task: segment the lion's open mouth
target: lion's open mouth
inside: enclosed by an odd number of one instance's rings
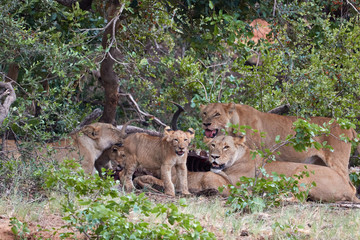
[[[184,155],[185,152],[183,151],[175,151],[178,156],[180,156]]]
[[[115,171],[122,171],[124,168],[124,166],[119,164],[118,164],[115,169]]]
[[[213,138],[217,135],[218,131],[218,129],[213,130],[207,129],[205,129],[205,136],[209,138]]]
[[[211,168],[212,172],[213,170],[217,171],[220,171],[224,169],[225,168],[225,164],[219,164],[215,162],[213,162]]]

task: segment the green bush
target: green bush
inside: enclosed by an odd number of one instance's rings
[[[315,184],[314,182],[308,186],[304,184],[299,184],[299,180],[304,177],[309,177],[309,171],[303,171],[298,175],[294,175],[294,177],[287,177],[282,174],[279,175],[275,172],[270,175],[264,169],[260,169],[262,173],[263,177],[250,178],[246,177],[240,177],[240,181],[236,183],[236,186],[230,185],[228,186],[230,190],[230,195],[226,202],[231,206],[231,210],[228,211],[228,214],[232,212],[242,212],[246,211],[253,212],[261,212],[269,208],[279,206],[284,198],[291,196],[293,196],[297,199],[302,202],[306,201],[309,191]],[[298,188],[304,187],[303,192]]]
[[[155,204],[148,200],[143,193],[137,196],[133,193],[126,195],[122,195],[116,186],[119,182],[115,182],[110,177],[103,179],[98,176],[89,176],[85,174],[83,170],[76,170],[80,166],[72,161],[66,161],[59,170],[53,170],[48,172],[46,179],[46,184],[48,188],[62,190],[68,199],[62,205],[65,216],[63,219],[67,222],[67,227],[72,227],[84,234],[89,238],[102,239],[215,239],[214,234],[206,231],[194,217],[193,215],[181,213],[178,207],[174,204]],[[185,199],[180,199],[179,203],[181,207],[186,207]],[[69,232],[61,235],[64,238],[69,237],[75,233]]]

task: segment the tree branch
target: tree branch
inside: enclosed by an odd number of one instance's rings
[[[141,120],[145,121],[144,117],[147,118],[153,119],[153,121],[160,125],[164,127],[168,126],[165,124],[160,120],[154,116],[148,113],[141,110],[137,103],[134,99],[131,94],[119,93],[120,96],[126,96],[129,100],[134,106],[135,110],[138,114]]]
[[[5,88],[5,89],[4,93],[1,94],[0,99],[1,100],[5,95],[6,97],[3,103],[1,104],[0,102],[0,125],[2,124],[4,120],[7,116],[8,115],[11,104],[16,100],[16,95],[14,90],[11,84],[11,82],[0,82],[0,88]]]

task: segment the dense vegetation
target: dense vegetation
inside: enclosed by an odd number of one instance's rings
[[[155,116],[166,124],[170,124],[171,117],[176,107],[170,102],[175,102],[185,106],[186,112],[180,119],[181,128],[193,127],[198,134],[196,144],[201,147],[202,132],[198,115],[199,105],[218,101],[248,104],[262,111],[267,111],[284,104],[290,104],[289,115],[333,117],[341,123],[355,127],[359,125],[360,99],[360,4],[356,1],[336,1],[322,0],[300,1],[209,1],[201,0],[123,1],[107,0],[81,1],[77,5],[76,1],[32,0],[16,1],[2,0],[0,15],[0,70],[3,82],[10,82],[17,96],[1,126],[0,132],[4,139],[16,139],[23,154],[21,161],[11,161],[4,156],[0,164],[1,195],[6,197],[27,190],[29,197],[45,195],[43,174],[51,167],[37,161],[36,157],[28,153],[34,142],[53,141],[70,132],[90,113],[97,108],[104,109],[100,121],[120,124],[137,116],[134,105],[125,95],[131,94],[141,109]],[[252,42],[252,28],[249,23],[256,18],[267,20],[272,30],[266,41]],[[248,61],[254,55],[260,60],[261,64]],[[0,96],[3,103],[7,96],[2,89]],[[197,234],[203,230],[199,227],[189,234]],[[159,130],[161,126],[155,123],[151,127]],[[192,217],[180,215],[184,220]]]

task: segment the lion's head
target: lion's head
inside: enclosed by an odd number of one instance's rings
[[[124,168],[125,164],[126,156],[123,145],[120,143],[121,144],[116,144],[112,146],[111,147],[108,155],[109,159],[117,163],[120,168]]]
[[[78,138],[82,139],[88,143],[92,143],[92,146],[89,146],[89,148],[94,148],[97,150],[103,151],[103,150],[108,148],[113,144],[122,141],[122,138],[120,134],[121,133],[119,129],[110,124],[97,122],[99,123],[93,123],[89,125],[84,126],[79,132],[76,132],[78,136]]]
[[[212,103],[207,105],[202,105],[200,106],[203,125],[202,126],[205,131],[205,136],[209,138],[213,138],[217,135],[218,135],[221,129],[225,129],[228,123],[230,123],[231,116],[233,112],[235,109],[235,104],[233,103],[226,104],[216,103]]]
[[[195,133],[194,129],[190,128],[185,132],[180,130],[171,130],[171,128],[170,127],[166,127],[164,131],[164,138],[167,142],[171,143],[171,145],[174,149],[175,153],[179,156],[183,156],[188,150],[189,145],[191,141],[194,137]]]
[[[224,136],[218,136],[216,137],[208,143],[209,147],[209,159],[212,165],[211,167],[211,171],[216,173],[221,171],[232,166],[235,162],[245,154],[248,148],[244,145],[245,137],[236,137],[228,136],[222,135]]]

